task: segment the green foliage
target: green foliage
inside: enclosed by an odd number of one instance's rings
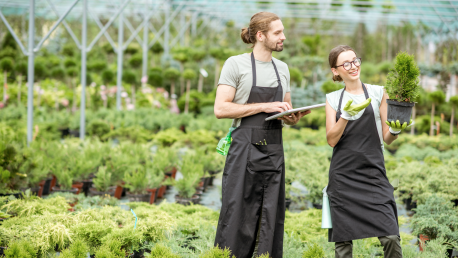
[[[138,80],[137,76],[135,72],[131,70],[124,70],[123,72],[122,81],[126,83],[132,85],[138,84]]]
[[[155,247],[151,249],[151,253],[145,257],[152,258],[179,258],[180,256],[176,254],[173,254],[171,249],[168,247],[160,243],[153,246]]]
[[[106,69],[104,71],[103,69],[102,76],[102,80],[104,84],[109,84],[113,82],[114,80],[115,75],[114,74],[112,70]]]
[[[73,78],[78,76],[79,72],[79,70],[75,67],[70,67],[66,69],[66,73],[69,77]]]
[[[183,78],[188,79],[186,80],[191,80],[197,77],[197,73],[193,70],[191,69],[187,69],[185,70],[184,70],[183,74]]]
[[[161,87],[163,85],[163,81],[164,77],[161,69],[150,69],[150,70],[148,73],[148,83],[157,87]]]
[[[44,63],[37,60],[35,61],[34,70],[34,77],[35,81],[38,81],[43,79],[47,76],[48,72],[48,71]]]
[[[87,244],[80,239],[76,239],[70,246],[69,249],[64,250],[59,257],[66,258],[86,258],[89,250],[89,247],[86,245]]]
[[[147,175],[146,172],[145,168],[140,165],[137,165],[139,166],[130,169],[130,171],[127,171],[124,176],[124,181],[126,182],[125,187],[128,188],[131,193],[136,194],[145,194],[147,189],[148,189],[148,181],[146,180],[145,179]]]
[[[132,68],[137,69],[142,65],[142,62],[143,58],[141,54],[136,54],[132,56],[129,60],[129,64]]]
[[[96,136],[100,138],[109,133],[111,129],[109,124],[106,122],[102,120],[93,120],[87,124],[87,134],[91,136]]]
[[[295,83],[296,86],[300,86],[303,78],[302,73],[299,68],[294,67],[290,67],[289,70],[290,74],[291,82]]]
[[[107,171],[106,167],[99,167],[96,176],[93,180],[94,187],[99,191],[104,192],[108,191],[109,187],[113,185],[112,175],[111,173]]]
[[[106,60],[100,60],[96,59],[96,60],[89,61],[87,65],[87,69],[90,71],[96,72],[98,73],[106,69],[107,68],[107,64]]]
[[[445,100],[445,95],[443,91],[439,90],[427,94],[428,99],[435,104],[440,104],[444,102]]]
[[[107,241],[95,252],[95,258],[124,258],[125,256],[125,252],[122,248],[121,244],[118,240],[114,239],[111,239]]]
[[[151,47],[150,49],[153,53],[158,54],[162,53],[164,50],[162,46],[159,42],[155,42]]]
[[[308,245],[308,247],[305,252],[304,252],[302,257],[305,258],[321,258],[325,256],[325,254],[323,248],[316,243],[315,243]]]
[[[327,80],[329,81],[324,82],[321,87],[321,90],[326,94],[336,91],[343,88],[344,86],[342,84],[336,83],[331,80]]]
[[[422,234],[427,236],[431,239],[435,239],[441,237],[450,243],[450,242],[456,245],[458,244],[458,232],[457,228],[458,222],[458,210],[453,207],[453,203],[449,200],[436,195],[432,195],[427,198],[425,204],[419,205],[412,219],[413,234]]]
[[[451,96],[449,100],[449,103],[455,106],[455,107],[458,106],[458,96]]]
[[[176,81],[180,76],[180,72],[179,70],[172,67],[168,67],[164,72],[164,78],[170,81]]]
[[[51,70],[51,75],[54,79],[59,80],[63,80],[65,77],[65,70],[61,67],[56,67]]]
[[[27,62],[23,61],[19,61],[17,62],[16,63],[14,69],[16,73],[23,75],[26,75],[27,73]]]
[[[172,49],[172,54],[173,58],[181,63],[185,63],[188,61],[189,61],[191,49],[188,47],[183,47],[179,46]]]
[[[75,54],[75,49],[77,49],[76,46],[69,44],[67,44],[63,46],[62,50],[62,54],[66,55],[64,56],[73,57]]]
[[[0,60],[0,70],[5,71],[12,71],[14,66],[14,63],[12,58],[10,57],[5,57]]]
[[[414,60],[414,56],[410,55],[405,52],[400,52],[396,57],[394,68],[389,72],[385,88],[390,99],[399,101],[412,102],[417,98],[420,86],[419,83],[419,79],[420,71]]]
[[[10,242],[8,248],[5,252],[5,258],[36,258],[37,256],[37,252],[31,244],[30,242],[24,239],[25,240],[18,240]]]

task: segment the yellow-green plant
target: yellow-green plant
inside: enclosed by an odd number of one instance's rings
[[[420,71],[415,61],[414,56],[409,54],[405,52],[400,52],[396,57],[394,67],[390,71],[388,75],[386,84],[385,88],[391,100],[395,100],[401,102],[414,102],[419,93],[420,86],[419,81]]]

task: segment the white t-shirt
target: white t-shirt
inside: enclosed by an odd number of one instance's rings
[[[380,110],[379,110],[384,93],[384,87],[375,85],[365,84],[366,85],[369,96],[371,99],[371,104],[373,108],[377,129],[379,136],[381,144],[382,149],[384,149],[383,138],[383,134],[380,114]],[[358,104],[366,100],[364,93],[357,95],[351,94],[345,91],[343,97],[341,107],[342,109],[350,99],[353,100],[353,104]],[[339,100],[343,89],[341,89],[330,93],[326,95],[326,98],[331,107],[337,112],[338,108]],[[355,120],[359,119],[362,115],[365,109],[364,109],[350,119]]]

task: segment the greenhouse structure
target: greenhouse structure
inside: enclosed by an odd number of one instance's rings
[[[328,241],[340,232],[334,193],[346,183],[334,177],[339,148],[353,137],[360,140],[351,151],[363,157],[364,132],[350,133],[343,126],[335,143],[333,130],[345,120],[347,128],[355,128],[358,119],[374,109],[376,138],[382,142],[380,153],[383,177],[370,188],[357,192],[375,202],[378,188],[393,188],[393,212],[403,258],[458,258],[458,0],[265,0],[0,0],[0,80],[3,84],[0,105],[0,257],[288,257],[338,258],[338,245]],[[256,162],[266,162],[280,171],[279,206],[284,208],[282,251],[275,254],[262,241],[264,235],[275,235],[263,227],[270,215],[266,210],[268,183],[262,186],[262,201],[243,210],[238,205],[252,197],[235,192],[256,187],[248,175],[267,176]],[[324,104],[294,122],[284,118],[270,124],[264,120],[272,111],[233,115],[235,105],[258,103],[256,88],[270,88],[251,83],[253,70],[259,83],[268,78],[261,72],[267,62],[273,79],[283,91],[283,102],[295,108]],[[382,241],[372,237],[352,237],[353,257],[388,257]],[[249,236],[240,233],[240,244],[253,242],[252,250],[238,250],[231,241],[232,233],[249,229],[250,213],[257,217]],[[276,22],[282,25],[281,50],[268,48],[268,32]],[[343,82],[335,81],[338,71],[356,70],[361,91],[352,97],[349,75],[339,75]],[[397,125],[390,100],[410,106],[406,120]],[[253,127],[244,142],[238,138],[258,113],[263,118],[264,129]],[[246,57],[247,71],[237,65],[237,85],[229,85],[231,64]],[[261,11],[279,15],[260,30],[255,18]],[[269,58],[266,62],[248,57],[260,49],[267,50]],[[340,52],[333,61],[331,49],[346,44],[352,49]],[[350,51],[356,57],[337,64],[337,56]],[[334,229],[329,232],[324,219],[330,208]],[[276,139],[266,124],[281,125]],[[243,179],[234,171],[247,163]],[[244,33],[257,42],[252,45],[244,43]],[[343,103],[344,93],[356,103]],[[334,95],[340,105],[336,109],[331,102]],[[334,112],[340,121],[325,118]],[[243,80],[249,80],[248,90],[242,88]],[[227,246],[216,245],[228,237]]]

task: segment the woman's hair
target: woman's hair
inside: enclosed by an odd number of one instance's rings
[[[244,43],[249,44],[253,44],[252,48],[256,42],[256,35],[258,31],[261,31],[265,36],[268,31],[270,30],[270,22],[281,19],[276,14],[268,12],[258,12],[251,17],[250,23],[248,27],[241,30],[241,37]]]
[[[329,56],[329,62],[330,68],[335,68],[333,67],[337,66],[337,60],[339,56],[342,52],[351,51],[352,51],[357,55],[354,49],[353,50],[350,46],[344,45],[339,45],[331,50]],[[337,81],[340,82],[344,80],[339,76],[341,75],[333,75],[333,81]]]

